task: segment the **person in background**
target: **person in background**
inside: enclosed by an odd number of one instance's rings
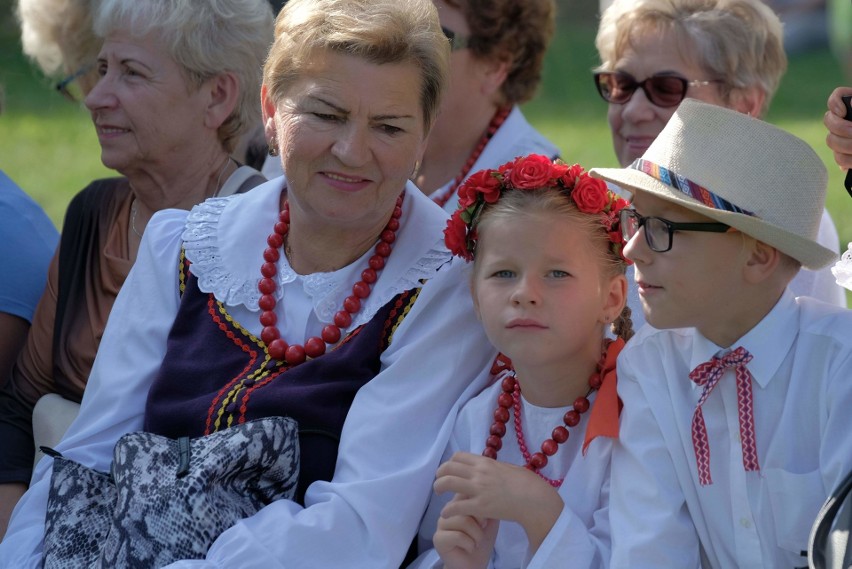
[[[26,343],[0,396],[0,437],[5,442],[0,458],[0,511],[4,512],[3,526],[13,505],[25,491],[32,472],[34,456],[33,411],[37,401],[45,395],[47,408],[36,415],[51,423],[67,416],[66,424],[55,425],[59,437],[76,412],[74,405],[81,400],[114,300],[135,261],[147,222],[156,211],[169,208],[188,209],[208,197],[243,192],[265,180],[258,172],[237,162],[231,155],[238,138],[260,123],[259,94],[261,65],[272,38],[272,14],[267,0],[224,0],[182,3],[180,10],[163,0],[140,2],[137,12],[113,0],[104,0],[92,16],[94,33],[103,40],[95,66],[98,79],[84,99],[99,138],[102,163],[124,177],[96,180],[74,197],[66,212],[60,244],[50,264],[47,285],[36,310]]]
[[[824,116],[824,123],[828,131],[826,143],[833,153],[835,161],[840,168],[845,170],[852,169],[852,120],[846,118],[847,108],[842,101],[842,97],[852,97],[852,86],[848,87],[837,87],[830,95],[827,102],[828,109]]]
[[[616,157],[622,167],[627,167],[647,149],[685,98],[692,98],[733,109],[755,117],[763,117],[786,69],[786,57],[783,49],[781,24],[777,16],[760,0],[617,0],[603,13],[596,40],[601,63],[594,77],[599,94],[609,104],[608,117]],[[803,269],[793,279],[791,290],[798,296],[809,296],[845,307],[845,292],[836,284],[828,267],[820,270]],[[818,241],[830,250],[839,251],[839,237],[829,213],[823,210]],[[631,287],[629,304],[637,315],[637,328],[641,321],[635,287]]]
[[[824,500],[852,468],[852,439],[849,435],[849,410],[852,405],[852,311],[805,297],[796,297],[787,287],[801,265],[818,268],[831,264],[838,255],[815,241],[826,194],[827,174],[822,161],[805,142],[763,121],[732,110],[690,99],[684,102],[639,161],[624,169],[593,169],[590,173],[633,193],[632,207],[621,214],[626,257],[633,262],[648,324],[633,337],[618,359],[618,391],[623,404],[620,437],[613,447],[610,504],[613,568],[676,567],[680,568],[805,567],[810,529]]]
[[[434,474],[451,432],[458,406],[484,387],[495,354],[474,314],[464,265],[454,264],[440,237],[448,217],[408,179],[423,153],[447,77],[449,45],[440,28],[437,11],[429,0],[289,0],[275,21],[275,39],[265,63],[261,96],[265,134],[287,173],[241,195],[208,199],[188,212],[175,209],[159,212],[147,226],[136,263],[113,306],[79,415],[56,451],[92,469],[108,471],[116,441],[126,432],[142,430],[171,438],[198,437],[226,430],[230,424],[271,416],[289,415],[299,423],[300,468],[296,498],[272,503],[218,535],[203,560],[177,561],[172,568],[225,567],[400,567],[413,541],[429,497]],[[47,457],[37,465],[31,487],[16,509],[0,552],[0,567],[28,568],[40,564],[51,464]],[[119,0],[122,8],[147,16],[153,0]],[[194,0],[194,13],[211,1]]]
[[[833,153],[835,161],[840,168],[847,171],[852,169],[852,120],[847,118],[847,107],[841,98],[846,97],[852,97],[852,87],[838,87],[830,95],[827,102],[828,108],[824,116],[824,123],[829,132],[825,141]],[[852,243],[849,243],[848,247],[836,265],[831,268],[839,286],[852,290]],[[845,180],[852,179],[852,172],[845,174]]]
[[[99,79],[95,63],[103,40],[92,29],[92,18],[102,0],[17,0],[15,13],[21,29],[21,40],[23,51],[47,77],[56,78],[55,89],[67,100],[73,103],[81,102]],[[261,125],[257,124],[253,129],[247,129],[235,143],[231,155],[240,162],[260,170],[267,152]],[[270,2],[271,6],[277,11],[276,2]]]
[[[615,365],[618,353],[632,334],[630,315],[625,310],[627,285],[617,213],[628,203],[608,190],[605,183],[591,178],[577,165],[571,166],[532,154],[472,175],[460,188],[459,208],[447,226],[446,243],[455,254],[474,261],[471,288],[474,305],[491,342],[510,363],[488,388],[462,407],[434,485],[435,491],[420,528],[420,556],[410,568],[475,568],[516,569],[529,566],[552,568],[570,559],[572,567],[598,567],[609,560],[609,526],[607,518],[611,438],[618,435]],[[618,340],[604,339],[604,329],[610,324]]]
[[[540,83],[544,58],[555,28],[555,0],[529,0],[522,2],[511,0],[434,0],[444,32],[451,46],[450,79],[438,116],[430,134],[427,149],[412,178],[421,190],[451,214],[456,208],[458,187],[472,172],[489,167],[495,167],[520,155],[539,153],[555,158],[560,150],[528,123],[519,106],[533,97]],[[267,161],[263,171],[269,179],[281,174],[279,161]]]

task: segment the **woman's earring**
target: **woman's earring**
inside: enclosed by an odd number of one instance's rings
[[[268,145],[269,150],[268,151],[269,155],[274,157],[279,155],[280,151],[279,150],[278,143],[275,137],[272,137],[269,142]]]

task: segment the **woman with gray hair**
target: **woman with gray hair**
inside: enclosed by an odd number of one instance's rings
[[[85,99],[100,142],[103,165],[119,171],[124,177],[96,180],[73,199],[66,214],[60,246],[50,266],[47,287],[38,304],[26,343],[0,396],[0,435],[5,445],[0,457],[0,511],[5,522],[13,505],[24,492],[32,472],[34,447],[32,420],[35,403],[45,395],[56,394],[73,403],[81,400],[107,319],[118,292],[137,257],[146,223],[155,212],[169,208],[187,209],[211,196],[242,192],[264,181],[257,171],[240,165],[231,155],[238,138],[260,124],[259,93],[262,62],[272,38],[272,14],[267,0],[186,0],[178,3],[161,0],[104,0],[93,14],[94,31],[103,41],[95,66],[98,79]]]
[[[596,41],[601,63],[594,76],[599,95],[609,104],[608,115],[616,157],[623,168],[641,157],[666,124],[684,98],[690,97],[759,117],[764,115],[786,69],[781,21],[761,0],[616,0],[602,15]],[[816,271],[801,269],[790,285],[796,296],[809,296],[845,307],[844,289],[837,286],[829,268]],[[839,237],[828,212],[824,210],[818,238],[819,244],[839,252]],[[636,327],[643,323],[637,295],[632,287],[629,304],[637,318]]]
[[[495,354],[475,317],[463,266],[453,264],[441,238],[447,215],[408,179],[424,151],[446,80],[450,47],[430,0],[290,0],[276,19],[275,39],[265,65],[261,98],[266,138],[287,174],[241,195],[208,199],[188,212],[173,210],[157,213],[147,227],[137,262],[115,301],[78,418],[56,450],[91,469],[109,471],[114,446],[125,433],[142,430],[172,439],[189,437],[197,442],[232,432],[240,426],[282,415],[298,422],[299,472],[294,496],[276,499],[217,535],[199,560],[176,561],[172,567],[397,567],[403,562],[428,501],[434,476],[460,404],[484,387]],[[46,458],[37,465],[32,485],[15,512],[5,541],[0,546],[0,567],[33,567],[41,561],[52,462]],[[153,469],[158,480],[174,479],[174,470]]]

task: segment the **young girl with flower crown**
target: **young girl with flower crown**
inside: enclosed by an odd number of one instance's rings
[[[611,437],[617,437],[619,406],[615,383],[615,358],[632,332],[629,309],[625,304],[627,288],[618,213],[628,203],[610,192],[601,181],[589,177],[579,165],[570,166],[535,154],[471,176],[459,191],[460,203],[445,232],[447,246],[453,253],[473,262],[471,289],[475,308],[488,336],[500,352],[494,366],[495,383],[464,406],[459,415],[434,486],[435,491],[420,529],[420,555],[411,567],[502,568],[605,565],[609,555],[608,501]],[[611,322],[615,340],[605,339],[605,326]]]

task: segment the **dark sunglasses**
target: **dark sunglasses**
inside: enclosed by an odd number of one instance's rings
[[[442,31],[447,38],[449,40],[452,52],[467,48],[468,46],[468,37],[452,30],[442,25],[441,27]]]
[[[678,105],[685,97],[689,87],[704,86],[719,82],[715,80],[689,80],[676,75],[655,74],[640,82],[630,75],[622,72],[599,72],[594,75],[595,84],[600,95],[607,103],[625,104],[630,100],[637,89],[641,88],[652,103],[660,107],[673,107]]]
[[[716,222],[692,222],[688,223],[674,222],[658,217],[647,217],[639,215],[634,209],[624,209],[619,213],[622,236],[626,244],[643,226],[645,230],[645,239],[648,246],[652,251],[662,253],[671,250],[674,231],[690,231],[724,233],[732,229],[728,225]]]

